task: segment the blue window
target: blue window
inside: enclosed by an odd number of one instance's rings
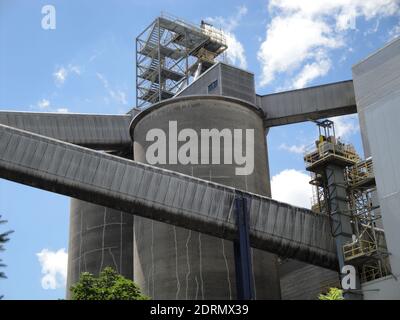
[[[215,90],[216,87],[217,89],[218,84],[218,80],[213,81],[209,86],[208,84],[208,93],[213,92],[211,91]]]

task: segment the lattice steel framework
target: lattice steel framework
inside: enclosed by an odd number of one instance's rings
[[[160,17],[156,18],[136,39],[136,104],[139,108],[148,106],[159,101],[173,97],[178,91],[189,84],[192,77],[205,71],[215,63],[215,58],[227,49],[225,37],[222,31],[217,29],[203,21],[199,27],[172,16],[163,13]]]
[[[352,218],[348,208],[344,170],[347,166],[355,164],[358,158],[357,154],[352,146],[341,142],[335,137],[334,123],[328,119],[323,121],[316,121],[319,131],[319,137],[311,151],[307,151],[304,158],[306,165],[306,169],[311,172],[313,178],[312,183],[318,189],[316,192],[320,213],[329,215],[330,227],[331,233],[335,240],[336,248],[340,271],[346,265],[343,249],[343,245],[351,240],[353,235]],[[345,297],[349,299],[360,299],[359,291],[360,287],[359,277],[357,277],[356,286],[357,291],[345,292]]]
[[[361,276],[363,282],[370,281],[388,275],[390,272],[386,243],[383,231],[380,227],[381,221],[380,206],[375,204],[376,188],[372,158],[361,161],[350,167],[346,168],[346,180],[348,188],[348,195],[349,205],[353,218],[355,235],[353,241],[344,245],[343,249],[345,260],[358,266]]]
[[[334,125],[331,120],[316,121],[319,129],[319,138],[311,148],[307,148],[304,158],[307,169],[311,174],[311,183],[313,187],[312,211],[322,214],[330,215],[332,236],[337,240],[339,262],[352,264],[357,267],[362,282],[370,281],[385,276],[389,273],[389,264],[387,260],[387,252],[384,234],[381,228],[379,206],[375,205],[373,200],[376,190],[372,159],[362,160],[351,145],[342,143],[335,135]]]

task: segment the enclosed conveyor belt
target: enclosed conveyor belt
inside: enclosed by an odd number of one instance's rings
[[[130,115],[107,115],[59,113],[42,113],[26,112],[0,111],[0,124],[6,125],[72,143],[99,150],[118,150],[131,147],[131,140],[129,134],[129,126],[132,116]]]
[[[266,127],[277,126],[318,119],[355,113],[357,112],[353,82],[349,80],[317,86],[265,95],[263,96],[257,96],[257,104],[264,112],[266,117],[264,123]]]
[[[329,220],[326,216],[317,215],[306,209],[299,208],[264,197],[177,173],[102,153],[0,124],[0,177],[28,185],[131,213],[140,216],[187,228],[211,235],[231,240],[236,238],[237,229],[235,223],[234,199],[238,196],[248,197],[250,218],[250,240],[253,247],[327,268],[337,269],[337,260],[335,246],[331,236]]]

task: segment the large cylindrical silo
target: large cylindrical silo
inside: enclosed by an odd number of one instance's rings
[[[135,216],[134,231],[134,278],[145,293],[155,299],[236,299],[235,269],[233,249],[233,243],[196,232]],[[245,129],[254,130],[254,171],[248,175],[238,175],[235,169],[239,166],[235,162],[224,164],[224,139],[221,139],[220,164],[213,163],[205,164],[200,159],[203,155],[198,155],[199,163],[182,164],[177,158],[176,164],[166,144],[167,162],[154,165],[215,182],[263,195],[269,195],[269,186],[267,166],[267,154],[262,115],[256,107],[246,102],[232,98],[212,96],[189,96],[161,102],[143,111],[133,120],[130,128],[134,146],[134,160],[147,163],[146,152],[155,141],[148,141],[146,137],[150,130],[158,129],[166,133],[167,140],[185,129],[193,129],[201,137],[201,129],[218,129],[213,133],[214,137],[225,128],[231,132],[238,130],[243,133],[243,141],[245,141]],[[277,258],[273,254],[253,249],[251,253],[256,299],[280,299],[280,291]],[[240,146],[245,154],[245,143],[233,141],[234,148]],[[171,124],[176,124],[176,132],[170,132]],[[186,141],[177,141],[178,150]],[[209,149],[209,156],[216,150]],[[199,140],[199,153],[202,152]],[[174,143],[172,138],[167,144]]]
[[[70,213],[70,226],[68,256],[67,298],[70,298],[70,286],[78,281],[82,272],[89,272],[97,276],[105,267],[111,267],[118,272],[129,279],[133,279],[133,217],[131,214],[71,198]]]

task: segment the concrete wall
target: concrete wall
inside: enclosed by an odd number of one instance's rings
[[[223,63],[217,63],[203,74],[194,82],[177,94],[176,97],[192,95],[220,95],[237,98],[255,105],[256,100],[254,74],[236,67]],[[267,152],[265,165],[267,172],[267,191],[266,195],[270,197],[271,196],[270,183],[270,178],[268,154]],[[209,93],[208,86],[217,80],[217,87]],[[265,131],[265,136],[268,134],[269,129],[267,127]],[[265,144],[267,145],[267,140],[265,137]]]
[[[281,265],[280,272],[280,279],[282,295],[282,299],[287,300],[313,300],[317,299],[319,295],[328,288],[339,284],[339,274],[334,271],[294,260],[290,260]]]
[[[362,284],[361,287],[363,291],[363,296],[364,300],[396,300],[400,299],[400,288],[399,281],[392,276],[388,276],[383,278],[382,278],[365,283]]]
[[[196,81],[176,95],[181,96],[196,94],[210,94],[232,96],[258,105],[263,110],[267,117],[264,121],[264,125],[272,126],[304,121],[312,117],[320,118],[326,115],[331,116],[346,113],[352,113],[356,111],[353,85],[351,80],[333,84],[263,96],[255,96],[254,74],[226,64],[219,63],[205,73]],[[297,261],[291,260],[280,265],[280,284],[282,292],[282,299],[313,299],[320,293],[321,283],[331,282],[339,276],[333,271]],[[266,171],[267,188],[266,195],[271,196],[269,164],[267,153],[266,162],[267,173]],[[208,92],[207,87],[217,79],[218,87],[212,92]],[[265,132],[267,136],[269,128],[267,127]]]
[[[153,299],[236,299],[236,292],[234,259],[232,242],[215,238],[207,235],[142,218],[135,217],[135,280]],[[153,128],[159,128],[168,133],[168,121],[177,121],[178,131],[188,127],[194,130],[200,135],[200,129],[255,129],[255,155],[254,172],[246,176],[235,174],[235,164],[192,164],[188,165],[176,164],[156,165],[175,171],[263,195],[267,195],[269,182],[267,178],[266,157],[267,155],[262,117],[253,107],[221,99],[195,99],[173,102],[160,107],[154,106],[151,112],[142,113],[133,123],[134,159],[140,162],[146,162],[145,153],[151,142],[146,141],[146,133]],[[280,295],[277,258],[272,254],[253,249],[252,254],[255,291],[257,299],[279,299]]]
[[[70,286],[78,281],[82,272],[88,272],[97,275],[106,267],[111,266],[118,272],[129,279],[133,279],[133,224],[134,218],[131,214],[72,198],[71,197],[70,214],[67,283],[67,298],[70,298]],[[106,141],[123,141],[124,148],[119,147],[120,152],[131,146],[131,139],[129,135],[129,125],[132,118],[139,113],[139,109],[134,108],[127,115],[115,116],[102,116],[76,115],[69,118],[70,125],[64,123],[63,126],[71,130],[66,130],[56,125],[64,122],[68,115],[61,117],[54,115],[50,118],[50,122],[55,128],[51,130],[47,127],[47,131],[51,136],[59,139],[66,136],[68,142],[76,143],[78,141],[91,141],[92,145],[95,141],[98,146],[107,150],[113,150],[111,144],[107,146]],[[41,118],[37,116],[37,122],[42,123]],[[65,135],[55,135],[54,132],[60,132]],[[89,128],[83,130],[80,126]]]
[[[129,279],[133,279],[133,215],[109,208],[78,200],[72,198],[70,210],[70,227],[68,257],[67,294],[67,298],[71,297],[69,289],[71,285],[78,281],[82,272],[88,272],[97,275],[106,267],[111,267],[122,275]]]
[[[395,277],[400,277],[400,217],[399,213],[400,195],[400,145],[399,141],[400,107],[400,38],[399,38],[353,67],[353,74],[357,106],[360,117],[360,124],[364,146],[367,146],[367,156],[369,152],[373,159],[378,194],[384,228],[392,271]],[[381,295],[387,295],[383,292],[386,286],[382,286]],[[400,287],[400,281],[397,281],[396,285]]]

